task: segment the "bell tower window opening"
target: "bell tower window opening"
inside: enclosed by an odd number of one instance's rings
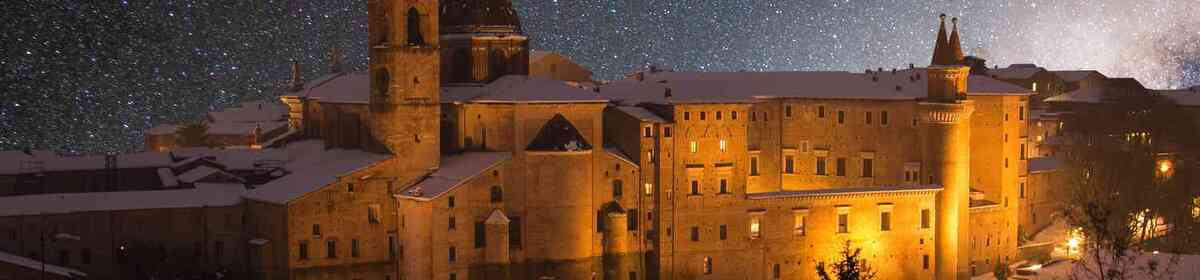
[[[420,14],[415,7],[410,7],[407,13],[406,22],[407,20],[407,24],[408,46],[419,46],[426,45],[421,29],[421,18]]]

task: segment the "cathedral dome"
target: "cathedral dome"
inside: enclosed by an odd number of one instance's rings
[[[521,33],[519,17],[513,7],[511,0],[450,0],[442,2],[439,18],[442,34],[463,33]]]

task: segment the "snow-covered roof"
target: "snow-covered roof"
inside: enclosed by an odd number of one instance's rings
[[[1061,160],[1053,157],[1039,157],[1035,158],[1030,158],[1027,164],[1028,172],[1032,173],[1054,171],[1059,169],[1062,164]]]
[[[243,181],[240,177],[225,172],[221,170],[204,165],[200,165],[178,176],[178,181],[185,183],[195,183],[206,179],[214,175],[224,175],[224,178],[228,178],[232,181]]]
[[[14,216],[102,211],[110,211],[156,209],[232,206],[241,203],[241,195],[246,191],[243,184],[217,184],[197,183],[195,188],[145,191],[103,192],[46,194],[0,197],[0,216]]]
[[[202,148],[185,148],[176,150],[171,152],[175,157],[186,158],[172,165],[175,169],[188,164],[193,161],[205,159],[223,166],[227,170],[252,170],[257,169],[266,165],[281,165],[296,157],[289,151],[302,150],[304,149],[287,148],[267,149],[224,149]],[[312,144],[302,142],[289,145],[299,147]]]
[[[615,106],[616,110],[623,112],[628,115],[638,119],[642,121],[654,123],[664,123],[667,121],[655,113],[645,108],[633,106]]]
[[[252,135],[255,129],[261,129],[261,133],[265,133],[277,130],[288,126],[288,122],[285,120],[283,121],[269,121],[253,123],[245,122],[230,122],[208,123],[208,129],[207,134],[212,135],[218,135],[247,136]]]
[[[486,171],[507,161],[512,157],[510,152],[467,152],[461,154],[448,156],[441,158],[439,169],[419,182],[405,189],[395,196],[399,197],[426,200],[433,199],[461,185],[482,174]]]
[[[1171,90],[1159,90],[1158,93],[1175,102],[1176,104],[1184,106],[1200,106],[1200,86],[1196,86],[1191,88]]]
[[[212,122],[222,123],[223,122],[248,122],[252,123],[257,122],[286,121],[288,116],[288,107],[275,102],[260,101],[242,102],[238,107],[229,108],[222,111],[208,112],[208,119]]]
[[[619,101],[636,100],[625,104],[635,104],[644,102],[663,103],[738,103],[752,102],[756,99],[773,98],[856,99],[887,100],[913,100],[926,97],[928,85],[925,69],[911,69],[865,73],[837,72],[665,72],[643,73],[640,85],[630,84],[639,82],[614,82],[600,90],[600,94]],[[1033,95],[1031,91],[987,76],[973,75],[968,77],[968,95]]]
[[[86,278],[87,274],[78,270],[51,264],[28,258],[21,256],[15,255],[0,251],[0,262],[8,263],[11,264],[35,271],[44,271],[47,273],[53,274],[68,278],[73,278],[77,277],[82,278]]]
[[[1043,68],[1035,66],[1037,65],[1019,64],[1015,64],[1005,68],[988,69],[987,74],[995,78],[1002,79],[1030,79],[1036,74],[1046,70]]]
[[[441,87],[441,94],[439,98],[441,103],[454,103],[467,101],[483,94],[482,89],[482,85],[474,84],[463,84],[459,85],[446,85]]]
[[[34,152],[31,156],[21,151],[5,151],[0,153],[0,174],[17,174],[22,172],[39,171],[66,171],[101,170],[106,168],[106,155],[67,156],[62,156],[47,152]],[[162,152],[136,152],[116,155],[116,169],[169,167],[172,162],[170,154]]]
[[[293,93],[297,96],[310,98],[319,100],[320,102],[333,103],[346,103],[365,104],[369,103],[370,89],[369,71],[358,71],[356,72],[341,72],[330,74],[314,80],[307,82],[299,92]]]
[[[1067,70],[1065,71],[1050,71],[1054,74],[1065,81],[1070,82],[1077,82],[1085,79],[1089,76],[1094,74],[1100,77],[1105,77],[1103,74],[1095,70]]]
[[[498,103],[585,103],[608,102],[608,99],[590,91],[568,85],[566,82],[540,77],[516,75],[506,75],[492,82],[480,89],[483,93],[469,100],[473,102]]]
[[[153,127],[147,130],[147,134],[154,135],[168,135],[176,133],[178,126],[171,124],[160,124]]]
[[[179,180],[173,171],[169,168],[164,167],[158,169],[157,173],[163,187],[169,187],[167,188],[177,187],[179,183]]]
[[[358,150],[334,149],[324,149],[324,143],[318,140],[310,140],[290,144],[285,147],[288,159],[282,166],[289,174],[259,186],[245,194],[245,198],[269,203],[284,204],[336,182],[339,177],[391,158],[390,155],[374,153]]]
[[[795,191],[785,191],[762,193],[748,194],[746,198],[754,200],[766,199],[789,198],[828,196],[877,193],[921,192],[928,191],[938,191],[942,190],[942,186],[938,185],[904,185],[900,186],[881,186],[859,187],[842,187]]]
[[[1071,92],[1057,95],[1045,99],[1044,102],[1059,102],[1082,103],[1099,103],[1105,100],[1105,87],[1099,86],[1092,86],[1088,87],[1084,87]]]

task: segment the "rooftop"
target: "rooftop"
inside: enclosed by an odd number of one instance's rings
[[[0,151],[0,174],[16,174],[27,172],[46,171],[44,172],[66,171],[101,170],[107,168],[106,155],[65,156],[43,151],[31,151],[27,154],[23,151]],[[116,155],[116,168],[120,169],[137,168],[150,168],[169,167],[172,162],[170,154],[161,152],[136,152]]]
[[[480,89],[480,94],[468,100],[476,102],[499,103],[577,103],[581,102],[594,103],[608,102],[610,100],[593,92],[570,86],[564,82],[547,78],[518,75],[506,75],[488,84]]]
[[[259,101],[243,102],[237,107],[229,108],[222,111],[209,112],[207,116],[211,122],[246,122],[251,123],[258,122],[287,121],[288,108],[281,104],[275,102]]]
[[[1086,79],[1090,75],[1097,75],[1102,78],[1105,77],[1103,74],[1095,70],[1068,70],[1064,71],[1049,71],[1056,75],[1060,78],[1067,82],[1077,82]]]
[[[290,144],[282,149],[286,152],[286,163],[282,163],[282,168],[291,173],[271,181],[247,192],[244,197],[252,200],[280,204],[285,204],[297,198],[301,197],[337,181],[339,177],[391,158],[390,155],[374,153],[358,150],[332,149],[324,149],[324,143],[318,140],[309,140]]]
[[[987,72],[989,76],[999,79],[1029,79],[1039,72],[1046,71],[1046,69],[1030,64],[1013,64],[1006,68],[988,69]]]
[[[306,97],[320,100],[321,102],[332,103],[343,103],[366,104],[369,102],[370,88],[369,72],[365,71],[358,71],[356,72],[340,72],[327,75],[310,81],[304,84],[300,91],[287,94],[302,97]]]
[[[401,197],[427,200],[435,198],[480,175],[487,170],[511,159],[511,153],[505,152],[467,152],[458,155],[444,156],[441,160],[440,168],[422,180],[400,192],[397,196]]]
[[[8,263],[28,269],[36,271],[44,271],[47,273],[58,275],[68,278],[72,278],[77,277],[86,278],[87,274],[75,269],[60,266],[46,263],[36,260],[20,256],[7,253],[0,251],[0,262]]]
[[[217,184],[197,183],[195,188],[145,191],[105,192],[46,194],[0,197],[0,211],[0,216],[16,216],[104,211],[155,209],[233,206],[241,203],[241,195],[246,191],[243,184]]]

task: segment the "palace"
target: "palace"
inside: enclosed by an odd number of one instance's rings
[[[147,131],[146,152],[99,156],[64,156],[42,151],[0,151],[0,262],[0,275],[34,275],[36,265],[49,263],[56,280],[85,274],[92,279],[123,279],[167,275],[163,270],[216,271],[244,279],[817,279],[816,265],[832,260],[846,244],[859,249],[883,279],[967,279],[1034,256],[1041,247],[1022,246],[1025,236],[1048,226],[1055,207],[1052,190],[1060,162],[1052,157],[1068,113],[1054,108],[1085,105],[1098,87],[1139,90],[1140,85],[1086,71],[1054,72],[1028,64],[987,70],[981,58],[963,56],[956,19],[941,19],[929,66],[845,72],[677,72],[652,67],[612,82],[593,82],[591,72],[560,55],[532,50],[510,0],[370,0],[370,71],[343,72],[334,53],[330,74],[304,81],[297,64],[279,105],[257,101],[206,116],[204,134],[169,124]],[[1200,105],[1192,90],[1164,93],[1188,106]],[[186,147],[201,134],[216,147]]]

